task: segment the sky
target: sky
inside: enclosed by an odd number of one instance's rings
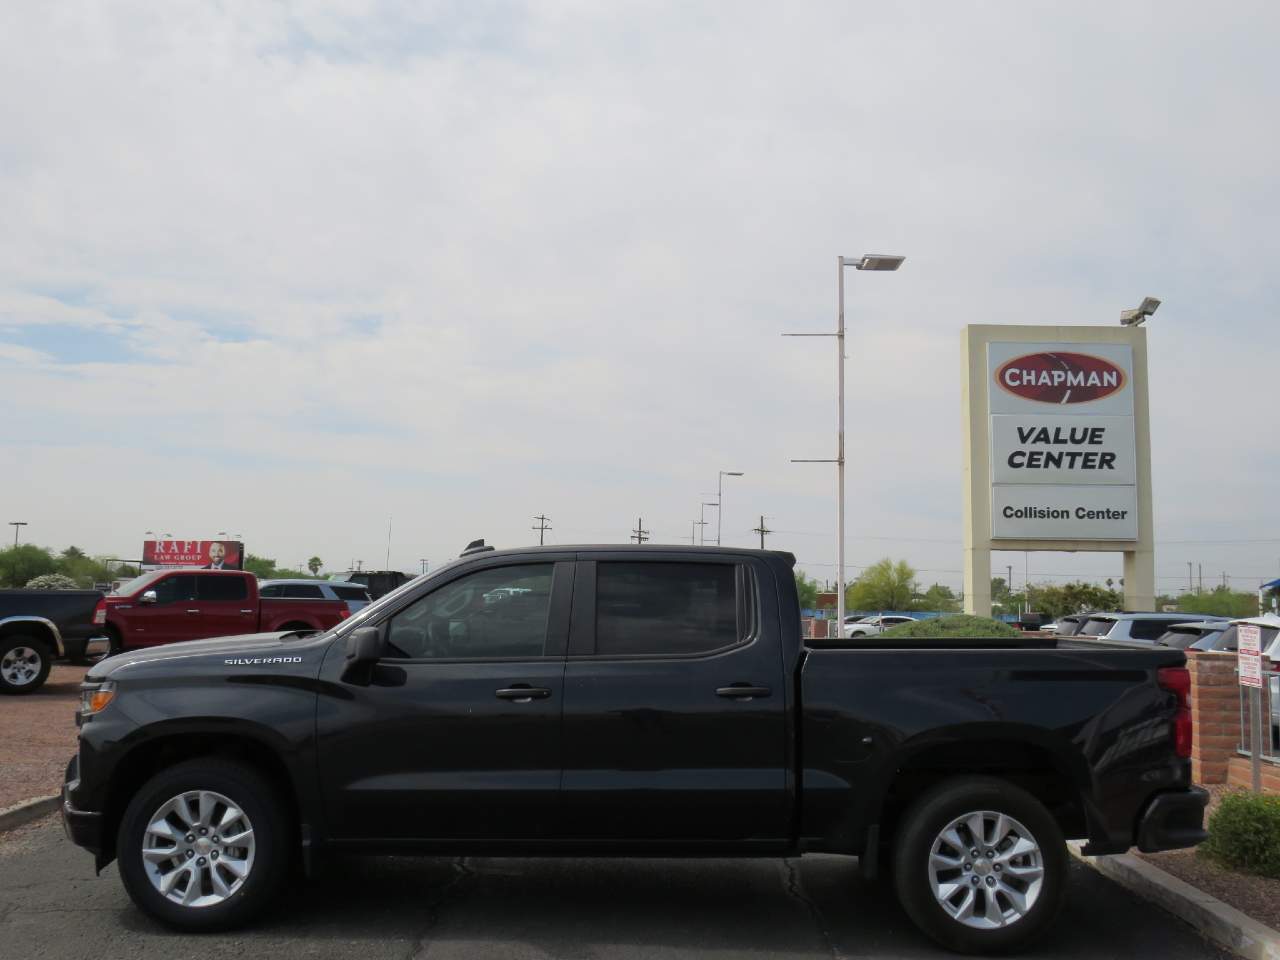
[[[147,530],[193,539],[240,534],[252,551],[292,565],[319,554],[329,570],[385,565],[407,570],[445,561],[475,537],[503,547],[536,542],[535,515],[551,517],[547,543],[625,542],[640,517],[655,542],[685,542],[724,469],[723,541],[748,546],[764,514],[768,546],[792,551],[812,576],[835,579],[834,467],[788,461],[835,456],[835,357],[831,340],[781,337],[835,327],[837,256],[884,252],[908,257],[899,273],[848,273],[849,574],[885,555],[910,561],[924,583],[962,584],[961,334],[966,323],[1111,324],[1148,294],[1164,301],[1149,327],[1157,589],[1185,586],[1189,561],[1243,589],[1280,574],[1274,399],[1278,347],[1280,69],[1274,56],[1280,6],[1259,2],[676,3],[566,2],[76,3],[0,5],[0,520],[24,520],[23,540],[135,558]],[[1040,582],[1121,576],[1120,554],[994,554],[992,568]]]

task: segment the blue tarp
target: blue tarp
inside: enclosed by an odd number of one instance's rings
[[[1262,584],[1261,589],[1265,589],[1280,588],[1280,579],[1278,579]]]

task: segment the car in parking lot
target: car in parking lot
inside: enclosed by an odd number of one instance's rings
[[[1076,635],[1112,641],[1143,642],[1152,644],[1172,626],[1187,621],[1187,613],[1121,612],[1092,613]],[[1201,619],[1228,622],[1228,617],[1204,617]]]
[[[354,614],[372,601],[368,589],[362,584],[349,582],[300,579],[274,579],[259,582],[259,595],[264,598],[316,599],[340,600],[345,602],[349,613]]]
[[[904,623],[915,622],[918,618],[905,615],[882,615],[878,614],[866,616],[855,615],[847,616],[845,621],[844,634],[845,638],[865,637],[878,635],[890,628]]]
[[[1217,639],[1230,625],[1228,621],[1214,620],[1199,620],[1171,625],[1166,632],[1156,639],[1156,645],[1184,649],[1212,649],[1213,644]]]

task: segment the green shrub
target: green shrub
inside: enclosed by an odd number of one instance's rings
[[[1273,878],[1280,878],[1280,796],[1266,795],[1239,792],[1225,795],[1209,820],[1207,841],[1198,849],[1202,855],[1222,865]]]
[[[73,578],[60,573],[52,573],[35,577],[29,580],[24,586],[28,589],[51,590],[70,590],[77,589],[79,585]]]
[[[988,618],[960,614],[927,619],[898,625],[887,630],[881,635],[884,639],[901,638],[938,638],[942,637],[1013,638],[1021,636],[1021,632],[1007,624]]]

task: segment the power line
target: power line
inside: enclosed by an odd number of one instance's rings
[[[541,514],[532,518],[539,521],[539,526],[530,528],[539,532],[539,546],[543,545],[546,531],[552,529],[548,524],[549,518]]]

